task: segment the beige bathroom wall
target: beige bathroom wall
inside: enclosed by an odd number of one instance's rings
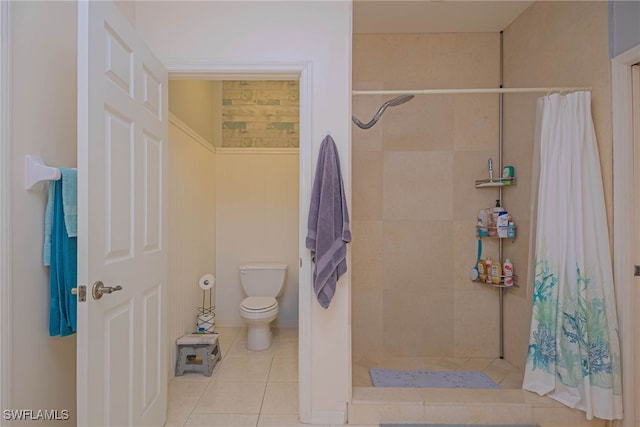
[[[24,177],[25,154],[40,156],[48,165],[60,167],[76,167],[77,91],[77,5],[70,2],[10,2],[9,9],[11,56],[9,63],[10,87],[8,150],[12,179],[6,184],[11,197],[9,203],[10,215],[7,229],[11,230],[9,281],[10,290],[11,324],[10,341],[3,344],[10,353],[11,385],[3,377],[1,386],[11,406],[1,409],[67,409],[71,419],[45,422],[30,420],[13,423],[21,426],[34,425],[71,426],[76,424],[76,336],[50,337],[48,332],[50,299],[49,284],[49,269],[42,264],[42,248],[44,232],[44,214],[48,193],[43,189],[26,191]]]
[[[239,315],[239,307],[244,295],[241,287],[238,266],[243,263],[254,262],[284,262],[289,266],[285,286],[279,299],[279,315],[272,327],[298,327],[298,254],[299,158],[297,149],[264,149],[246,148],[230,149],[218,148],[216,156],[216,248],[217,294],[216,323],[221,326],[246,326]]]
[[[216,146],[221,145],[220,137],[221,115],[221,90],[222,82],[218,81],[194,79],[190,80],[169,80],[169,110],[196,132],[210,144]]]
[[[475,188],[475,180],[488,177],[487,160],[492,156],[497,166],[498,140],[498,95],[429,95],[418,96],[406,104],[388,109],[378,124],[366,131],[353,126],[353,231],[352,262],[353,292],[352,305],[353,359],[398,356],[406,357],[451,356],[495,357],[498,353],[498,295],[496,289],[469,281],[468,272],[476,260],[475,224],[478,210],[495,204],[497,190]],[[499,80],[499,34],[476,34],[355,34],[353,40],[353,90],[497,87]],[[388,97],[362,95],[353,97],[353,114],[366,123]],[[485,242],[483,254],[497,258],[497,243]]]
[[[612,231],[612,135],[610,91],[610,65],[608,47],[608,11],[607,2],[535,2],[504,31],[504,75],[505,87],[568,86],[592,86],[592,112],[598,144],[609,226]],[[524,367],[529,336],[533,282],[519,266],[526,265],[529,254],[528,247],[519,244],[521,237],[528,239],[529,235],[531,184],[532,177],[531,162],[535,125],[536,99],[545,94],[507,94],[505,98],[505,119],[504,124],[505,158],[517,167],[518,185],[507,195],[512,202],[514,216],[519,219],[518,244],[505,246],[505,253],[511,257],[520,279],[521,287],[509,293],[505,300],[505,359],[519,367]]]
[[[200,276],[209,273],[216,274],[216,235],[215,224],[216,216],[215,193],[215,153],[209,142],[173,115],[170,119],[169,134],[169,237],[168,318],[170,351],[169,358],[169,379],[176,373],[172,368],[175,364],[175,340],[184,334],[195,332],[196,326],[197,307],[203,307],[203,290],[198,286]],[[209,291],[204,302],[209,305]]]

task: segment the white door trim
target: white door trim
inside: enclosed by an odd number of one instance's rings
[[[299,62],[301,63],[267,64],[217,64],[213,63],[185,64],[164,64],[169,73],[169,79],[213,79],[222,80],[226,79],[261,80],[299,80],[300,94],[299,104],[300,112],[299,185],[299,255],[300,259],[299,282],[299,317],[298,321],[299,349],[298,409],[300,420],[306,423],[311,422],[311,307],[313,301],[312,288],[312,263],[310,253],[305,247],[308,209],[311,196],[312,182],[312,66],[311,62]]]
[[[10,127],[11,80],[9,60],[10,56],[11,40],[10,36],[11,32],[9,16],[10,10],[10,1],[2,0],[0,4],[0,134],[0,376],[2,380],[2,387],[0,387],[0,408],[5,409],[10,409],[12,400],[11,392],[12,388],[11,341],[12,320],[11,301],[11,268],[12,264],[11,253],[11,213],[10,209],[12,168],[10,139],[11,125]]]
[[[637,364],[638,348],[639,344],[635,339],[635,330],[640,323],[638,311],[640,307],[635,307],[632,275],[634,262],[633,256],[635,232],[629,232],[636,229],[633,224],[634,192],[639,190],[634,188],[634,160],[631,79],[631,65],[640,62],[640,44],[612,59],[612,112],[614,183],[613,181],[614,209],[613,225],[614,247],[614,271],[622,346],[623,388],[623,403],[625,415],[621,425],[625,427],[634,427],[639,415],[636,410],[634,403],[640,390],[634,380],[640,369]]]

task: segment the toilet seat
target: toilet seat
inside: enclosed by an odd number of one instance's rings
[[[250,313],[262,313],[270,311],[278,307],[278,303],[276,299],[272,297],[247,297],[242,301],[241,306],[241,310]]]

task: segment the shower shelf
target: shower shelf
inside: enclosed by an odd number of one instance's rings
[[[484,239],[484,238],[493,239],[506,239],[515,240],[516,236],[517,232],[517,227],[514,226],[514,233],[516,233],[513,237],[504,236],[500,236],[499,228],[504,228],[502,227],[487,227],[487,231],[484,231],[484,227],[476,226],[476,237]],[[485,233],[490,233],[495,235],[483,234]],[[483,230],[483,233],[480,231]],[[503,227],[506,228],[508,227]]]
[[[504,282],[505,276],[501,276],[500,275],[501,279],[499,284],[492,283],[488,283],[484,281],[480,280],[473,280],[472,282],[489,286],[497,288],[505,288],[520,287],[517,283],[517,275],[514,275],[510,277],[514,278],[513,279],[513,285],[505,285]]]
[[[510,178],[501,178],[493,180],[475,180],[475,187],[477,188],[500,187],[504,187],[514,185],[516,184],[516,177]]]

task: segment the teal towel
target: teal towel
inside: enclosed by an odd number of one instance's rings
[[[69,237],[77,237],[77,169],[61,168],[62,196],[62,202],[66,232]],[[48,198],[45,213],[44,233],[43,254],[43,264],[49,267],[51,258],[51,238],[53,227],[54,208],[56,195],[55,191],[56,181],[50,181],[48,187]]]
[[[62,182],[62,200],[66,230],[69,237],[77,237],[77,170],[75,169],[61,168]]]
[[[71,289],[77,286],[77,238],[68,236],[64,219],[63,206],[62,181],[54,181],[53,216],[51,238],[50,265],[49,279],[50,289],[49,336],[66,336],[76,332],[77,300],[76,296],[71,293]]]
[[[53,215],[55,199],[55,182],[50,180],[48,187],[48,196],[46,208],[45,213],[44,234],[43,255],[43,263],[46,267],[50,265],[51,245],[51,236],[53,224]]]

